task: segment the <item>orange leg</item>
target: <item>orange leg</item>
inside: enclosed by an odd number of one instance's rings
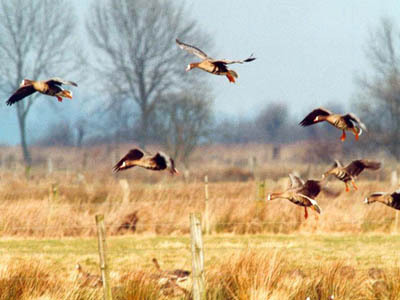
[[[356,185],[354,180],[352,178],[351,182],[355,190],[358,190],[358,187]]]
[[[340,139],[342,140],[340,141],[345,141],[346,137],[346,134],[344,130],[343,131],[342,135]]]
[[[306,220],[308,218],[308,214],[307,207],[304,207],[305,212],[304,216]]]
[[[357,128],[353,128],[352,131],[353,131],[355,135],[355,139],[358,140],[359,139],[359,135],[356,129]]]
[[[349,192],[349,188],[347,182],[345,182],[345,184],[346,190],[345,188],[346,192]]]
[[[59,102],[62,102],[63,99],[61,98],[63,97],[57,96],[56,96]]]
[[[226,77],[228,78],[229,82],[234,83],[235,83],[235,79],[230,73],[226,73]]]

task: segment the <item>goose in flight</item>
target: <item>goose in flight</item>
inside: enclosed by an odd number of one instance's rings
[[[6,103],[8,105],[12,105],[17,102],[34,93],[37,92],[47,95],[56,97],[60,103],[62,101],[62,97],[72,99],[72,92],[64,89],[60,86],[65,85],[71,85],[77,87],[76,83],[71,81],[67,81],[59,78],[52,78],[52,79],[41,81],[37,81],[25,79],[22,81],[20,86],[13,94]]]
[[[248,58],[243,60],[228,60],[224,59],[220,60],[214,59],[210,57],[205,53],[201,50],[196,47],[184,43],[177,39],[176,38],[176,42],[180,48],[186,51],[199,57],[202,61],[193,63],[191,63],[187,66],[186,71],[189,71],[194,68],[198,68],[207,72],[217,75],[222,75],[227,77],[230,82],[234,83],[236,78],[238,78],[238,74],[233,70],[228,69],[227,66],[229,64],[250,62],[256,59],[252,55]]]
[[[320,214],[321,210],[317,202],[314,198],[318,196],[322,188],[323,183],[321,179],[320,181],[314,180],[308,180],[305,182],[299,177],[293,174],[289,174],[290,182],[290,187],[286,191],[280,192],[271,193],[267,195],[267,200],[272,200],[281,198],[286,199],[297,205],[304,207],[305,212],[304,216],[307,220],[308,216],[307,208],[309,207],[315,211]]]
[[[137,166],[148,169],[157,171],[168,170],[172,174],[179,174],[178,170],[175,167],[174,160],[162,152],[158,152],[154,155],[145,154],[143,150],[136,148],[129,151],[114,167],[114,171],[116,172],[128,169]]]
[[[395,209],[400,210],[400,190],[396,190],[396,191],[392,193],[384,192],[375,192],[371,194],[367,197],[365,198],[364,203],[369,204],[376,202],[380,202],[386,205]]]
[[[354,133],[356,141],[358,139],[360,134],[361,135],[363,130],[367,130],[365,125],[362,123],[358,117],[351,113],[345,114],[346,115],[335,114],[324,108],[317,108],[308,114],[299,124],[302,126],[309,126],[315,124],[319,122],[326,121],[330,124],[337,128],[342,130],[342,135],[340,139],[343,141],[346,139],[346,135],[345,131],[350,131]]]
[[[355,178],[365,169],[377,170],[381,167],[381,163],[379,162],[367,160],[355,160],[345,167],[344,167],[340,161],[336,160],[331,169],[327,171],[323,174],[323,178],[333,175],[334,176],[345,183],[346,191],[347,192],[349,191],[348,182],[350,181],[356,191],[358,189],[355,183]]]

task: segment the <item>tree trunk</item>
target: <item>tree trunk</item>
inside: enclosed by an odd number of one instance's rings
[[[146,112],[142,112],[141,121],[141,128],[140,143],[140,147],[144,149],[147,144],[148,138],[149,128],[148,115],[150,115]]]
[[[18,113],[17,115],[19,124],[20,136],[21,146],[22,148],[24,161],[26,166],[30,168],[32,161],[31,156],[29,151],[26,139],[26,125],[25,121],[26,119],[23,113],[20,113],[21,107],[17,106]]]

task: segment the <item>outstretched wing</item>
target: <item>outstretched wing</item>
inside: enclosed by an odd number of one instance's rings
[[[321,214],[322,211],[317,202],[317,201],[308,196],[303,194],[298,194],[302,197],[308,200],[318,213]]]
[[[357,127],[363,129],[361,130],[367,131],[367,129],[364,123],[362,123],[358,117],[352,113],[349,113],[343,116],[343,117],[345,121],[349,124],[353,125],[353,127]]]
[[[299,124],[302,126],[309,126],[315,124],[315,122],[314,121],[317,116],[325,116],[333,114],[328,110],[324,108],[317,108],[308,114]]]
[[[300,187],[304,185],[304,181],[298,176],[294,175],[296,174],[290,173],[289,175],[290,181],[291,183],[290,188],[296,188]]]
[[[212,62],[217,63],[221,63],[226,65],[227,64],[233,64],[238,63],[242,64],[242,63],[254,61],[257,58],[253,57],[253,54],[251,54],[252,55],[247,58],[248,59],[240,60],[217,60]]]
[[[75,82],[63,80],[63,79],[55,77],[56,78],[52,78],[46,81],[47,84],[52,85],[71,85],[76,87],[78,86]]]
[[[165,156],[165,154],[159,152],[155,154],[150,160],[147,168],[154,170],[163,170],[167,168],[167,161],[168,157]]]
[[[320,181],[314,180],[307,180],[304,185],[300,190],[299,193],[306,195],[306,196],[314,198],[315,197],[320,193],[321,189],[321,185]]]
[[[343,167],[343,165],[339,160],[335,160],[333,166],[332,167],[334,168],[339,167]]]
[[[33,86],[34,85],[28,84],[30,85],[24,85],[17,89],[12,96],[8,99],[6,103],[7,105],[11,105],[34,93],[36,91]]]
[[[356,160],[352,162],[346,167],[346,169],[350,175],[354,176],[358,176],[365,168],[369,169],[376,170],[380,168],[381,164],[380,162],[365,160]]]
[[[139,161],[144,156],[144,152],[141,150],[137,148],[131,150],[113,167],[114,172],[116,172],[130,168],[135,166],[137,161]]]
[[[205,59],[211,59],[208,55],[198,48],[194,46],[187,44],[184,43],[176,39],[176,42],[180,48],[190,53],[195,55],[204,60]]]

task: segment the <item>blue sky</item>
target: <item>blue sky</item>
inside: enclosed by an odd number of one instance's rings
[[[356,75],[369,70],[369,65],[365,55],[369,34],[377,29],[383,16],[391,18],[395,21],[400,19],[400,4],[398,0],[367,0],[359,1],[337,0],[292,1],[286,0],[255,1],[209,0],[185,0],[185,4],[189,14],[215,41],[213,51],[197,46],[213,57],[240,59],[254,53],[258,60],[251,63],[231,66],[240,74],[236,85],[231,84],[223,77],[210,75],[209,83],[215,97],[215,110],[220,117],[228,116],[235,117],[254,115],[269,102],[281,101],[290,105],[293,113],[300,116],[313,107],[322,105],[329,102],[337,102],[350,109],[351,98],[357,90],[354,80]],[[74,91],[75,97],[73,101],[66,100],[62,109],[50,110],[55,115],[44,118],[43,104],[35,104],[28,118],[29,133],[33,136],[60,119],[73,120],[75,111],[80,111],[80,104],[79,91]],[[0,107],[0,143],[19,143],[18,126],[13,108],[4,106],[5,98]],[[73,0],[83,24],[89,1]],[[201,72],[195,69],[190,72]]]

